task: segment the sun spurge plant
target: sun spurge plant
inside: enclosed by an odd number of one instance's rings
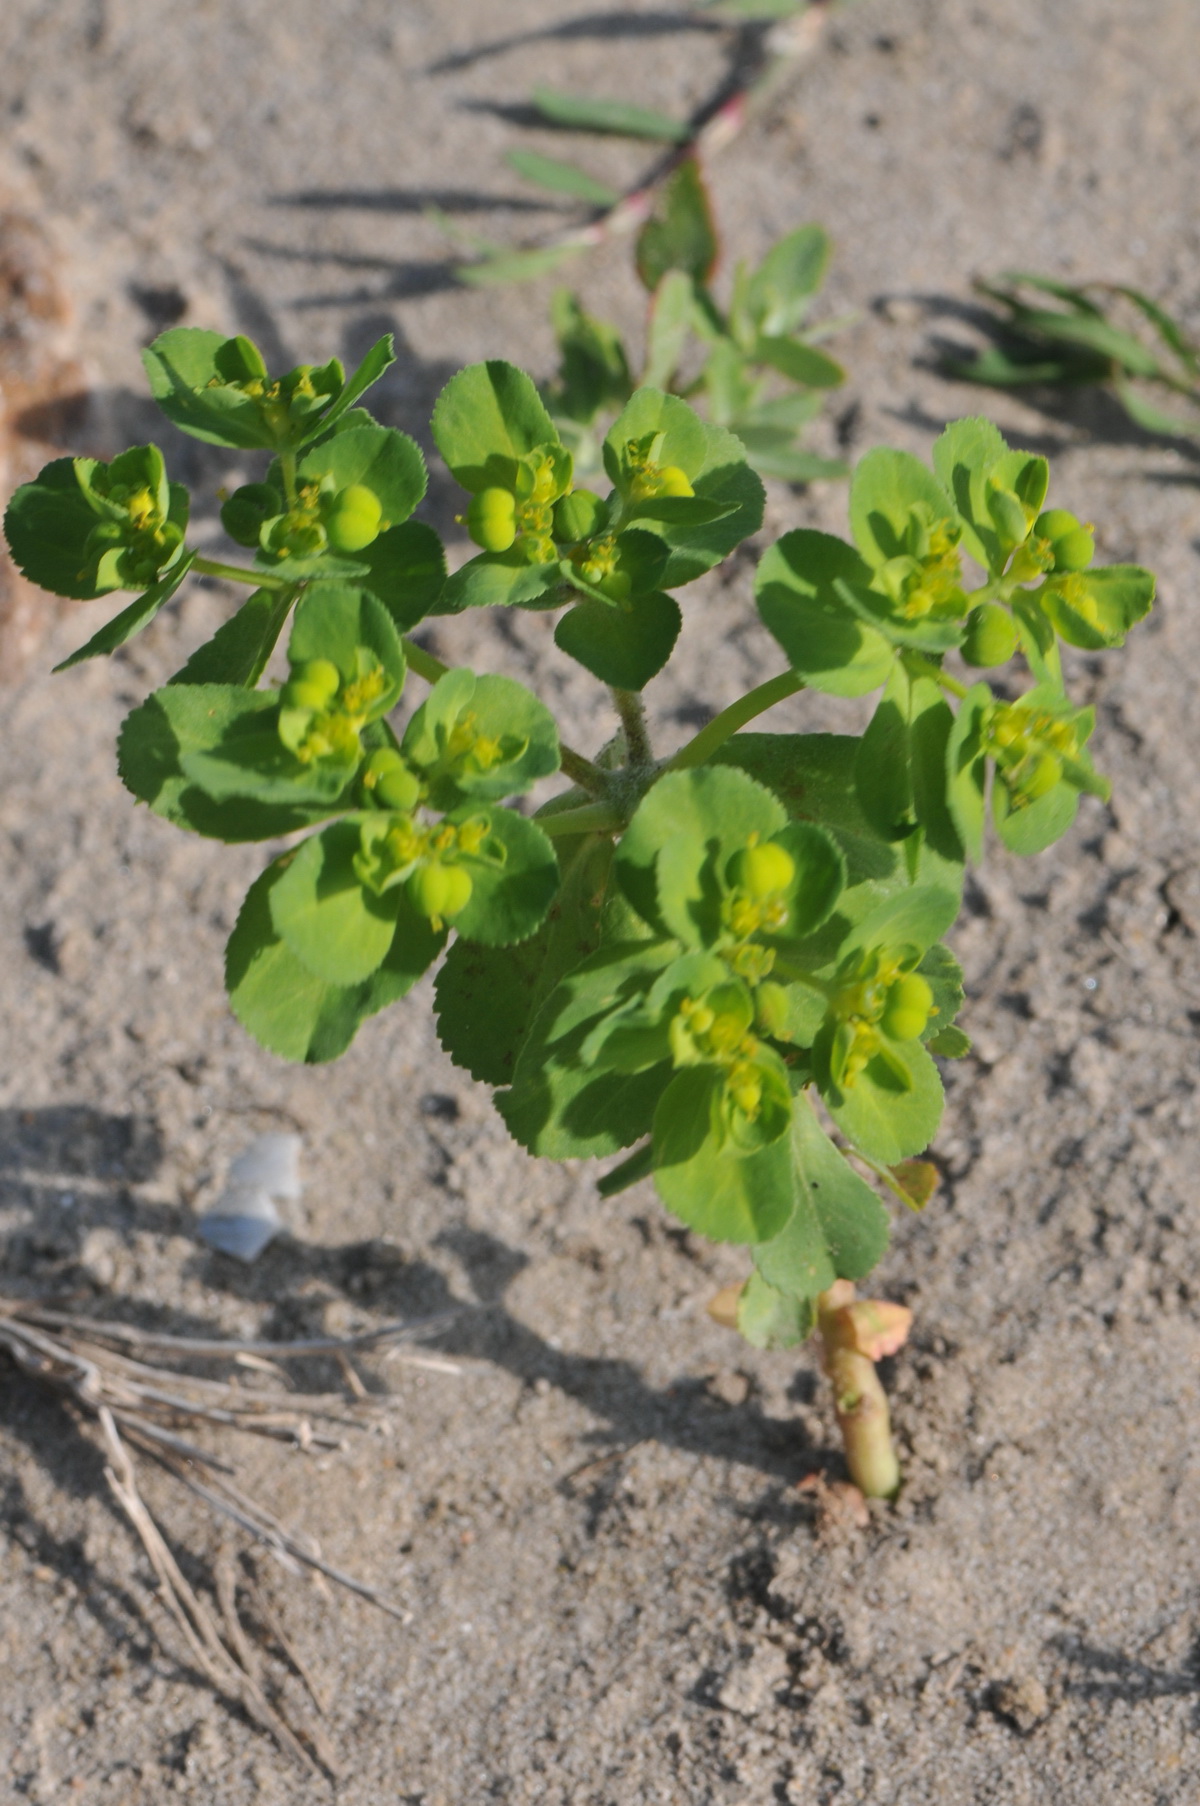
[[[59,459],[13,497],[5,524],[12,553],[29,578],[65,596],[139,593],[75,658],[112,651],[154,615],[191,570],[243,580],[253,591],[237,613],[123,724],[119,768],[132,794],[177,826],[220,840],[276,843],[230,935],[225,974],[233,1011],[262,1045],[291,1060],[327,1061],[441,958],[435,989],[439,1035],[454,1061],[491,1086],[513,1136],[536,1155],[623,1157],[598,1188],[607,1196],[650,1174],[666,1207],[696,1231],[750,1248],[751,1272],[730,1308],[755,1345],[794,1344],[820,1323],[854,1473],[868,1491],[889,1493],[899,1478],[871,1361],[903,1338],[896,1309],[851,1299],[888,1244],[887,1195],[920,1205],[933,1179],[920,1160],[943,1109],[937,1059],[963,1055],[961,971],[942,940],[959,910],[965,861],[981,857],[987,811],[1008,848],[1034,854],[1067,830],[1083,793],[1108,793],[1087,754],[1094,716],[1066,695],[1059,646],[1116,647],[1152,604],[1153,578],[1135,566],[1094,567],[1092,529],[1047,503],[1048,468],[979,419],[954,423],[934,446],[932,470],[906,452],[871,451],[853,474],[850,541],[806,529],[788,533],[760,559],[756,603],[788,663],[665,760],[651,750],[639,693],[669,659],[682,620],[678,595],[761,526],[764,493],[739,440],[653,387],[634,392],[604,441],[602,486],[576,487],[571,456],[529,377],[501,361],[463,369],[439,396],[432,427],[479,552],[449,577],[435,532],[409,519],[426,486],[418,447],[354,405],[391,359],[383,340],[348,381],[337,362],[272,377],[250,342],[182,328],[162,335],[145,354],[152,390],[168,419],[203,440],[263,454],[263,474],[224,501],[223,520],[248,562],[215,564],[187,544],[188,503],[154,447],[133,448],[110,463]],[[407,636],[425,616],[500,604],[555,612],[557,646],[612,689],[621,732],[593,759],[565,746],[539,698],[510,678],[444,667]],[[861,736],[739,732],[757,713],[802,687],[878,700]],[[530,815],[515,800],[560,769],[571,785]],[[950,670],[957,659],[978,668],[1011,664],[1003,693]],[[398,714],[410,668],[429,686],[417,708]],[[269,659],[286,629],[287,677],[263,682]]]

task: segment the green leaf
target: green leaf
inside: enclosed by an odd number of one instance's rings
[[[910,767],[910,719],[913,686],[901,661],[895,661],[882,695],[860,743],[856,771],[856,783],[860,805],[872,828],[885,840],[903,840],[915,829],[912,778]]]
[[[556,645],[601,681],[624,690],[639,691],[668,663],[683,621],[676,600],[659,590],[632,598],[627,607],[588,598],[576,604],[558,622],[554,636]]]
[[[396,360],[393,334],[385,334],[371,346],[329,407],[314,420],[310,428],[303,435],[299,443],[307,445],[316,435],[326,433],[337,422],[343,418],[354,405],[383,375]]]
[[[424,523],[409,520],[385,530],[360,555],[367,569],[361,582],[382,601],[399,632],[408,632],[436,608],[446,583],[446,564],[443,544],[434,529]]]
[[[888,1166],[923,1151],[937,1132],[944,1101],[940,1077],[931,1056],[919,1041],[889,1044],[889,1059],[906,1074],[907,1086],[883,1057],[877,1054],[846,1090],[829,1089],[824,1100],[839,1131],[868,1158]]]
[[[904,537],[915,507],[928,509],[934,521],[957,522],[954,505],[934,475],[913,454],[881,448],[868,452],[854,469],[850,495],[850,522],[855,542],[870,566],[877,567],[908,550]]]
[[[940,1029],[928,1038],[926,1045],[930,1052],[941,1058],[963,1058],[971,1051],[972,1043],[969,1037],[957,1026],[951,1025]]]
[[[795,1204],[790,1216],[774,1239],[760,1244],[753,1253],[757,1272],[768,1285],[793,1298],[813,1301],[839,1278],[862,1279],[886,1253],[890,1233],[887,1212],[872,1188],[852,1169],[818,1123],[806,1092],[794,1099],[791,1142]]]
[[[557,726],[548,709],[525,685],[501,675],[476,675],[460,668],[439,679],[429,696],[413,715],[403,737],[402,748],[408,761],[428,779],[432,807],[447,809],[469,797],[497,800],[528,790],[535,782],[557,770],[560,762]],[[464,738],[472,734],[495,745],[496,755],[493,762],[480,764]],[[456,727],[464,744],[457,748],[453,737]]]
[[[806,1340],[815,1325],[816,1317],[815,1308],[809,1300],[787,1294],[767,1284],[758,1272],[752,1272],[742,1289],[737,1306],[737,1328],[744,1340],[755,1348],[779,1350],[796,1346]]]
[[[620,198],[619,192],[575,165],[528,149],[511,149],[504,154],[504,162],[519,176],[532,184],[558,194],[563,194],[599,207],[612,207]]]
[[[1172,437],[1185,436],[1194,438],[1200,429],[1200,421],[1196,417],[1182,418],[1160,409],[1150,402],[1128,383],[1118,381],[1114,385],[1117,394],[1126,411],[1135,423],[1151,433]]]
[[[1155,328],[1161,338],[1179,358],[1190,376],[1200,376],[1200,348],[1190,340],[1180,323],[1153,299],[1131,287],[1118,285],[1117,292],[1125,296]]]
[[[863,811],[874,830],[887,840],[904,840],[920,826],[937,856],[961,865],[964,851],[947,806],[946,748],[955,719],[935,679],[926,676],[911,677],[899,660],[860,745],[856,763],[856,784]]]
[[[689,135],[689,126],[660,113],[620,101],[575,96],[540,85],[533,91],[533,104],[544,117],[555,124],[575,130],[614,134],[669,143],[683,143]]]
[[[175,594],[190,570],[197,553],[189,552],[184,555],[164,577],[108,622],[84,645],[53,668],[56,674],[90,658],[111,653],[139,633]]]
[[[607,1198],[618,1195],[652,1174],[653,1154],[652,1143],[646,1143],[596,1182],[596,1190],[600,1197]]]
[[[390,613],[375,595],[368,590],[339,583],[323,582],[308,585],[297,607],[288,648],[289,661],[294,665],[322,657],[333,662],[347,683],[358,677],[357,652],[362,647],[379,659],[387,678],[386,687],[371,706],[371,718],[381,717],[394,706],[403,688],[406,670],[405,652]]]
[[[647,386],[666,390],[677,370],[690,333],[695,300],[692,278],[684,269],[672,268],[664,274],[655,291],[650,309],[647,333],[647,348],[644,381]]]
[[[1045,459],[1009,448],[994,425],[985,419],[969,418],[951,423],[933,445],[933,465],[942,484],[951,495],[964,526],[963,545],[974,558],[995,575],[1005,566],[1012,543],[1000,537],[988,500],[996,485],[1014,493],[1024,502],[1029,520],[1040,510],[1048,483],[1048,466]]]
[[[257,682],[273,649],[282,624],[280,592],[273,590],[260,589],[255,591],[212,637],[194,652],[185,664],[169,681],[173,684],[221,684],[251,686]]]
[[[559,378],[547,397],[554,411],[581,425],[589,426],[603,407],[624,405],[633,388],[626,351],[617,329],[587,313],[569,289],[559,288],[552,299],[551,316],[560,354]]]
[[[761,481],[746,463],[744,448],[733,434],[704,423],[684,401],[655,389],[641,388],[636,392],[607,435],[604,448],[605,467],[622,497],[629,496],[636,475],[628,452],[629,443],[654,445],[653,462],[660,467],[677,466],[687,475],[697,496],[727,505],[731,511],[719,520],[700,525],[672,524],[660,515],[647,516],[654,532],[671,548],[671,557],[661,585],[669,590],[691,581],[716,564],[761,525],[765,500]]]
[[[971,687],[961,704],[947,744],[948,808],[968,856],[976,863],[982,858],[987,772],[987,761],[983,728],[986,714],[995,700],[989,685],[981,682]]]
[[[783,536],[761,559],[756,578],[756,599],[761,618],[782,647],[793,669],[813,688],[841,696],[862,695],[885,684],[895,661],[894,649],[880,631],[856,617],[839,593],[838,582],[869,583],[871,571],[853,547],[833,536],[801,528]]]
[[[316,780],[283,749],[276,730],[278,696],[237,686],[179,683],[157,691],[124,720],[118,742],[118,773],[131,792],[165,819],[199,834],[232,843],[273,838],[316,823],[345,806],[339,792],[319,776]],[[218,800],[208,795],[188,772],[197,756],[237,747],[241,742],[269,757],[275,747],[280,769],[293,775],[294,783],[282,782],[279,796],[261,801],[253,796],[223,794]]]
[[[1062,781],[1044,795],[1019,807],[1014,807],[1007,786],[997,777],[992,786],[993,820],[1002,843],[1011,851],[1022,856],[1031,856],[1043,851],[1064,835],[1074,822],[1079,806],[1079,790]]]
[[[471,559],[448,577],[437,603],[429,612],[435,615],[456,614],[473,607],[518,606],[530,607],[559,589],[561,580],[558,564],[530,564],[518,553],[485,553]]]
[[[814,296],[824,280],[832,250],[831,240],[822,226],[811,224],[796,229],[777,242],[748,280],[746,294],[747,311],[759,332],[769,337],[791,334],[800,325]]]
[[[495,1100],[515,1140],[532,1152],[555,1158],[616,1153],[649,1133],[659,1095],[671,1077],[670,1064],[632,1074],[595,1070],[581,1059],[581,1047],[596,1022],[648,990],[660,971],[673,960],[678,948],[670,942],[620,943],[603,947],[574,970],[553,991],[536,1016],[518,1058],[512,1089]]]
[[[380,503],[386,528],[405,522],[426,493],[427,475],[423,457],[415,441],[401,432],[374,424],[350,426],[328,437],[304,454],[297,469],[300,478],[318,482],[329,477],[336,491],[360,484],[372,491]]]
[[[454,273],[466,286],[487,287],[536,280],[555,271],[587,248],[583,243],[567,243],[511,252],[498,252],[481,258],[474,262],[458,265]]]
[[[495,1085],[511,1084],[519,1051],[536,1012],[556,984],[600,946],[604,897],[612,864],[613,848],[609,837],[592,836],[558,849],[564,863],[561,884],[542,926],[529,940],[498,950],[456,939],[437,977],[435,997],[439,1039],[453,1060],[477,1079]]]
[[[519,459],[538,447],[559,444],[559,435],[530,377],[513,365],[498,359],[460,370],[440,393],[433,411],[432,432],[439,451],[457,482],[473,493],[494,483],[511,483]]]
[[[720,895],[716,875],[753,832],[770,839],[786,825],[787,816],[779,800],[741,772],[726,768],[705,767],[665,774],[643,798],[617,848],[616,873],[619,884],[638,914],[660,934],[676,936],[692,947],[711,943],[719,926]]]
[[[1154,573],[1134,565],[1114,565],[1073,573],[1064,579],[1049,579],[1041,591],[1042,606],[1060,636],[1070,645],[1090,650],[1123,646],[1128,630],[1150,612],[1156,591]]]
[[[668,272],[680,270],[701,286],[709,282],[719,254],[719,244],[707,187],[696,159],[690,157],[679,164],[657,191],[653,212],[643,226],[636,241],[635,260],[638,276],[652,295]]]
[[[97,587],[88,569],[87,542],[99,519],[82,492],[72,458],[59,458],[46,465],[32,482],[19,487],[10,499],[4,518],[4,530],[11,557],[24,576],[44,590],[73,599],[90,601],[113,586]]]
[[[225,334],[194,328],[174,328],[158,336],[142,355],[152,395],[166,416],[184,431],[207,443],[246,449],[274,446],[274,439],[265,426],[256,400],[221,379],[215,365],[215,354],[226,342]]]
[[[712,1135],[714,1089],[722,1082],[711,1067],[688,1067],[676,1073],[658,1101],[653,1124],[654,1183],[664,1204],[689,1227],[713,1239],[741,1244],[766,1241],[779,1232],[789,1215],[793,1199],[790,1149],[786,1135],[751,1154],[743,1155],[717,1145]]]
[[[363,1020],[405,995],[434,959],[446,936],[434,934],[429,924],[402,903],[391,948],[376,971],[363,983],[349,988],[331,984],[310,973],[275,931],[269,899],[280,870],[274,865],[256,879],[245,900],[227,947],[226,982],[234,1014],[261,1045],[288,1060],[317,1063],[336,1059],[347,1049]]]
[[[863,812],[857,790],[856,771],[860,741],[857,737],[825,734],[784,735],[745,733],[733,736],[713,755],[713,764],[738,766],[775,794],[793,820],[817,823],[835,838],[846,859],[848,884],[855,887],[866,882],[908,884],[897,848],[877,836]]]
[[[479,856],[458,854],[474,884],[469,902],[455,919],[454,926],[462,937],[491,947],[507,946],[530,937],[544,921],[558,888],[558,867],[553,845],[538,825],[508,809],[469,801],[445,817],[451,827],[470,821],[487,823],[487,839]]]
[[[826,354],[797,338],[763,335],[756,340],[752,354],[754,359],[780,372],[794,382],[818,389],[837,387],[846,381],[846,372],[842,366]]]
[[[361,846],[358,817],[329,825],[279,862],[280,874],[271,887],[270,908],[273,925],[293,953],[310,972],[332,984],[350,986],[366,980],[383,961],[394,936],[402,889],[395,887],[379,896],[361,884],[354,865]]]
[[[964,1003],[963,969],[948,948],[940,943],[934,943],[923,955],[918,970],[925,977],[933,992],[933,1005],[927,1027],[922,1038],[933,1051],[944,1052],[933,1044],[942,1036],[951,1034],[953,1023]],[[954,1030],[951,1037],[960,1040],[965,1040],[960,1031]]]

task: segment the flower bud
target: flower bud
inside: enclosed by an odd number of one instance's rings
[[[744,891],[754,900],[761,901],[788,889],[795,876],[795,863],[785,849],[772,842],[765,842],[746,847],[734,855],[729,864],[729,875],[733,884]]]
[[[324,524],[330,547],[336,552],[353,553],[362,550],[378,537],[382,520],[382,507],[375,493],[363,484],[354,484],[339,493]]]
[[[1065,510],[1053,509],[1040,514],[1035,526],[1035,533],[1049,542],[1054,555],[1054,569],[1059,572],[1084,570],[1091,564],[1095,549],[1093,529],[1080,523],[1076,516]]]
[[[283,499],[273,486],[257,483],[240,486],[223,504],[220,511],[221,522],[226,532],[237,544],[254,549],[259,548],[261,531],[267,521],[279,515],[284,509]]]
[[[553,515],[555,536],[561,542],[573,544],[592,538],[605,526],[608,515],[607,506],[598,495],[586,489],[578,489],[563,497],[555,504]]]
[[[1014,787],[1015,795],[1024,803],[1030,803],[1047,794],[1061,781],[1063,774],[1062,763],[1054,753],[1042,750],[1034,759],[1031,765],[1018,775]]]
[[[513,546],[517,534],[515,498],[511,491],[493,486],[484,489],[474,496],[467,513],[467,526],[471,539],[484,550],[494,552],[505,552]]]
[[[408,895],[416,910],[438,928],[443,921],[459,915],[470,899],[474,885],[469,874],[462,866],[445,864],[433,858],[425,862],[412,874],[407,883]]]
[[[1015,548],[1027,538],[1030,524],[1024,506],[1017,495],[992,481],[988,487],[987,505],[990,515],[1002,542],[1010,548]]]
[[[390,810],[406,813],[415,808],[420,796],[420,781],[395,749],[384,747],[376,750],[368,760],[362,776],[363,785],[382,806]]]
[[[316,658],[294,667],[290,678],[283,691],[284,706],[318,712],[324,709],[337,693],[341,682],[341,676],[336,665],[328,659]]]
[[[681,497],[690,497],[695,493],[691,482],[684,471],[676,464],[660,468],[657,475],[656,492],[659,496]]]
[[[913,973],[897,980],[888,992],[879,1026],[885,1034],[895,1041],[903,1042],[917,1039],[925,1029],[933,1006],[933,995],[930,985],[919,973]]]
[[[967,616],[965,637],[961,650],[964,661],[971,666],[989,668],[1007,663],[1016,650],[1018,638],[1015,624],[1007,610],[996,602],[987,602],[974,607]]]

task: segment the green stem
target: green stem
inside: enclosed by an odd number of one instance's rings
[[[653,764],[653,753],[649,737],[644,706],[641,697],[637,692],[611,687],[611,694],[624,730],[629,764],[639,768]]]
[[[560,742],[560,761],[563,772],[582,788],[599,797],[607,796],[610,787],[608,774],[584,756]]]
[[[906,651],[903,656],[904,663],[910,673],[923,675],[931,678],[943,689],[961,700],[969,694],[969,687],[945,672],[931,660],[916,652]]]
[[[608,803],[599,802],[553,814],[536,817],[537,825],[550,837],[591,833],[613,833],[623,829],[625,822],[619,811]]]
[[[195,573],[247,584],[260,589],[292,590],[295,586],[283,578],[273,577],[264,572],[208,559],[197,554],[190,569]]]
[[[707,762],[715,751],[747,722],[775,704],[805,687],[803,679],[789,670],[750,691],[720,713],[666,763],[665,771],[694,768]]]

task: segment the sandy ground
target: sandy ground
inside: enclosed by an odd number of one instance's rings
[[[453,1070],[434,1042],[426,989],[370,1027],[335,1069],[290,1070],[256,1049],[228,1017],[219,980],[222,943],[259,854],[192,841],[130,805],[113,771],[119,717],[224,617],[228,595],[199,585],[122,656],[52,680],[47,668],[96,627],[106,607],[72,606],[4,706],[0,939],[0,1254],[4,1287],[178,1328],[277,1335],[353,1329],[460,1300],[478,1307],[441,1338],[460,1375],[384,1368],[396,1402],[386,1430],[324,1457],[251,1447],[244,1470],[277,1507],[411,1611],[407,1625],[270,1571],[276,1606],[325,1691],[343,1778],[308,1781],[142,1624],[149,1570],[106,1493],[97,1447],[26,1381],[0,1373],[0,1797],[36,1801],[462,1805],[474,1801],[829,1806],[1166,1806],[1200,1799],[1200,1222],[1195,1043],[1200,1014],[1200,785],[1195,754],[1197,467],[1180,447],[1145,439],[1101,400],[989,401],[1016,439],[1053,455],[1056,500],[1097,520],[1103,554],[1157,566],[1162,604],[1123,658],[1076,659],[1075,682],[1099,706],[1098,758],[1116,782],[1112,808],[1088,804],[1068,841],[1028,864],[991,857],[954,939],[968,972],[975,1056],[954,1070],[937,1156],[946,1181],[924,1216],[899,1221],[879,1289],[915,1308],[915,1337],[888,1370],[909,1482],[862,1530],[821,1515],[802,1478],[840,1473],[832,1415],[812,1356],[755,1355],[708,1321],[703,1304],[740,1264],[672,1227],[646,1187],[602,1205],[588,1169],[536,1166],[507,1143],[486,1094]],[[137,351],[169,317],[256,333],[275,357],[352,352],[390,328],[404,351],[382,397],[386,416],[426,439],[431,397],[459,362],[499,354],[548,371],[547,285],[484,294],[454,287],[431,201],[467,228],[510,242],[555,224],[498,160],[521,135],[506,114],[539,79],[684,110],[719,77],[722,41],[672,5],[400,0],[239,4],[232,0],[8,0],[0,16],[0,181],[56,239],[95,403],[79,441],[103,452],[148,429]],[[815,444],[928,446],[942,422],[981,401],[935,373],[939,341],[971,342],[970,276],[1013,266],[1137,281],[1200,323],[1196,10],[1190,0],[860,0],[809,69],[714,172],[732,257],[814,217],[839,240],[826,306],[859,314],[839,344],[853,373]],[[779,662],[749,609],[748,560],[696,593],[676,666],[649,693],[662,747]],[[200,1248],[192,1224],[232,1157],[258,1130],[298,1126],[309,1184],[293,1230],[248,1272]],[[609,732],[604,706],[529,617],[437,628],[441,651],[543,683],[585,746]],[[578,266],[590,301],[637,331],[641,305],[622,250]],[[843,524],[843,490],[772,494],[769,526]],[[209,1524],[154,1486],[190,1573],[215,1549]],[[234,466],[172,437],[171,458],[208,499]],[[854,724],[860,711],[795,698],[777,725]],[[637,153],[608,143],[588,154],[597,171],[631,178]],[[435,472],[428,515],[451,531],[452,488]]]

